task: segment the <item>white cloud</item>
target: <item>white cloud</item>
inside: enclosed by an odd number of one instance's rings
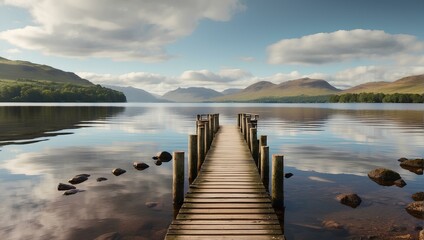
[[[21,50],[16,48],[11,48],[13,49],[9,49],[5,50],[6,53],[13,54],[17,54],[21,53]]]
[[[240,60],[246,62],[251,62],[255,61],[255,58],[250,56],[246,56],[244,57],[240,57]]]
[[[330,33],[319,33],[298,38],[292,39],[284,39],[267,47],[268,59],[269,64],[318,64],[333,63],[343,61],[363,59],[377,59],[396,56],[400,54],[405,54],[409,55],[424,50],[424,42],[420,41],[414,36],[402,34],[389,34],[379,30],[369,30],[358,29],[350,31],[342,30]]]
[[[238,0],[218,1],[199,0],[163,1],[122,1],[118,2],[111,0],[65,0],[61,1],[47,0],[4,0],[5,4],[26,8],[30,13],[33,19],[34,25],[0,32],[0,38],[5,40],[21,48],[41,51],[46,54],[75,57],[89,56],[111,58],[115,60],[139,60],[147,62],[161,61],[170,58],[165,48],[169,44],[192,33],[200,20],[207,19],[218,21],[228,21],[235,12],[245,8]]]

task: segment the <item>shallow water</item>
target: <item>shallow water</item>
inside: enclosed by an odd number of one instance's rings
[[[0,105],[0,197],[0,235],[5,239],[92,239],[107,232],[119,232],[123,237],[134,239],[162,239],[173,216],[172,197],[172,162],[156,166],[151,158],[158,151],[187,151],[187,135],[195,132],[195,115],[202,113],[220,113],[220,124],[236,124],[236,115],[240,112],[250,112],[259,114],[258,135],[267,135],[271,154],[285,154],[285,172],[291,172],[295,175],[285,181],[285,233],[288,239],[358,239],[362,236],[373,236],[390,237],[408,234],[417,235],[416,227],[424,225],[421,220],[409,215],[403,208],[412,201],[410,195],[424,189],[423,175],[419,175],[400,168],[397,159],[401,157],[416,158],[424,156],[424,105],[420,104],[141,104],[130,103],[126,104],[26,104],[22,106],[7,104]],[[408,185],[403,188],[379,186],[367,177],[367,173],[376,167],[385,167],[399,172]],[[57,189],[57,185],[80,173],[92,174],[89,180],[78,185],[84,191],[70,196],[63,196]],[[339,204],[335,199],[338,193],[355,192],[363,199],[362,205],[355,209]],[[321,222],[331,220],[343,225],[343,229],[325,229]],[[146,170],[138,171],[131,166],[134,161],[144,161],[151,166]],[[127,173],[117,177],[111,174],[111,170],[117,167],[126,169]],[[107,177],[108,181],[96,182],[96,177]],[[145,202],[156,202],[156,206],[149,208]]]

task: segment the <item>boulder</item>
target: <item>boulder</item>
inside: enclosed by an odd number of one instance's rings
[[[422,159],[411,159],[401,158],[399,161],[402,159],[400,165],[402,168],[414,173],[415,173],[418,175],[423,175],[424,165],[424,160]]]
[[[412,194],[412,199],[415,201],[424,201],[424,192],[419,192]]]
[[[89,179],[88,178],[88,177],[80,175],[78,175],[74,177],[68,181],[69,183],[74,184],[78,184],[83,182]]]
[[[116,176],[118,176],[123,174],[127,171],[125,170],[120,168],[116,168],[112,170],[112,173]]]
[[[285,178],[289,178],[293,176],[293,173],[286,173],[285,176]]]
[[[109,180],[107,178],[103,177],[99,177],[98,179],[97,177],[97,182],[98,182]]]
[[[172,154],[168,152],[164,151],[160,152],[158,152],[156,157],[158,157],[156,158],[162,162],[168,162],[172,160]]]
[[[401,180],[401,176],[396,172],[389,169],[382,168],[378,168],[373,170],[368,173],[368,177],[375,182],[380,185],[385,186],[390,186],[395,185],[395,180],[396,181],[400,179]],[[400,181],[399,180],[396,184],[397,186],[401,186],[404,182]]]
[[[59,191],[63,191],[72,189],[76,189],[76,187],[72,185],[61,183],[59,183],[58,188]]]
[[[345,205],[349,206],[353,208],[355,208],[360,205],[362,200],[361,199],[357,194],[351,193],[353,194],[341,194],[336,197],[337,200],[341,203]]]
[[[133,165],[135,169],[139,170],[143,170],[149,167],[150,166],[145,163],[142,163],[134,162]]]
[[[409,214],[419,219],[424,219],[424,201],[416,201],[407,205],[406,210]]]

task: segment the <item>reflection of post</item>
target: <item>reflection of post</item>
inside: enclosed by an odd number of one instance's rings
[[[269,147],[267,146],[261,146],[261,159],[260,163],[261,163],[260,171],[261,175],[261,179],[268,192],[269,190]]]
[[[273,207],[279,209],[283,209],[284,207],[284,179],[283,175],[284,168],[283,164],[284,156],[282,155],[273,155],[272,158],[272,193],[271,198]]]
[[[197,148],[197,135],[189,135],[189,140],[188,159],[188,168],[189,182],[190,184],[194,181],[197,176],[197,164],[198,158],[197,153],[198,155]]]
[[[203,125],[199,125],[198,127],[197,150],[197,154],[198,158],[197,167],[198,172],[199,172],[204,160],[205,156],[205,152],[204,147],[205,147],[204,142],[205,137],[204,134],[204,127]]]
[[[174,205],[182,205],[184,198],[184,152],[174,152],[173,155],[173,160],[174,158],[173,165],[173,201]]]

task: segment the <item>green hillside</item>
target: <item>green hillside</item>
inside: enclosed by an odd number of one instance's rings
[[[380,93],[391,94],[395,93],[416,94],[424,94],[424,74],[422,75],[418,75],[406,77],[400,79],[393,82],[373,82],[362,84],[352,88],[340,92],[340,94],[351,93]]]
[[[126,102],[126,98],[124,94],[118,91],[96,85],[70,72],[65,72],[46,65],[40,65],[25,61],[13,61],[0,57],[0,102]]]

